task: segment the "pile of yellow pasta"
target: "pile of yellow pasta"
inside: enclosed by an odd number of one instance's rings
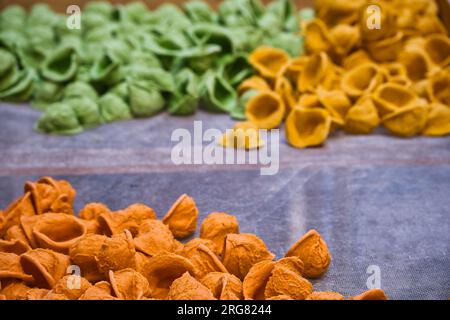
[[[333,130],[340,128],[352,134],[369,134],[381,124],[393,135],[408,137],[420,134],[431,136],[446,135],[450,133],[450,39],[438,17],[436,3],[428,0],[401,0],[372,2],[365,0],[315,0],[317,18],[306,23],[302,28],[308,55],[292,58],[284,51],[270,47],[260,47],[250,55],[249,61],[258,74],[246,80],[239,86],[239,95],[247,99],[245,112],[249,125],[237,124],[237,127],[268,129],[278,128],[285,119],[286,138],[293,147],[302,148],[321,145]],[[261,144],[254,138],[254,145],[245,144],[246,149],[257,147]],[[225,138],[222,145],[231,146]],[[376,28],[377,21],[380,28]]]

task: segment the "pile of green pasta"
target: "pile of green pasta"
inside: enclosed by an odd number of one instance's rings
[[[258,46],[267,45],[282,48],[294,56],[301,54],[303,49],[302,39],[299,35],[299,23],[301,18],[311,18],[311,10],[297,11],[289,0],[277,0],[264,7],[258,0],[227,0],[222,2],[218,11],[214,11],[204,2],[196,0],[185,3],[182,8],[167,3],[152,12],[141,2],[115,6],[107,2],[92,2],[86,5],[81,12],[81,29],[69,29],[66,24],[68,16],[54,13],[44,4],[35,5],[28,14],[22,7],[11,5],[0,12],[0,101],[31,102],[32,106],[44,111],[35,128],[41,132],[59,134],[74,134],[101,124],[138,117],[149,117],[163,110],[175,115],[186,115],[194,113],[199,105],[213,112],[225,112],[238,119],[244,119],[244,101],[240,101],[236,93],[237,86],[253,72],[247,61],[247,55]]]

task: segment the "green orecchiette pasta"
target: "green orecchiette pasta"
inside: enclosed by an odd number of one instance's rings
[[[11,71],[11,69],[15,67],[17,62],[13,54],[8,51],[4,49],[0,48],[0,77],[2,77],[6,74]]]
[[[217,15],[206,2],[198,0],[188,1],[184,6],[185,13],[193,23],[199,23],[204,22],[215,23],[219,17]]]
[[[55,103],[50,105],[40,118],[36,126],[36,129],[42,132],[49,133],[62,134],[67,135],[80,133],[83,130],[78,120],[76,113],[70,105],[63,103]]]
[[[101,123],[101,118],[99,108],[96,102],[91,99],[87,97],[75,97],[62,101],[71,107],[74,111],[80,124],[85,128],[91,128],[96,126]]]
[[[43,80],[39,80],[41,81],[36,82],[34,88],[33,95],[33,99],[31,103],[33,106],[39,109],[44,110],[48,107],[48,105],[58,101],[62,98],[63,95],[64,85],[54,82]]]
[[[206,109],[211,111],[218,112],[231,112],[235,107],[237,103],[236,100],[237,96],[231,85],[221,76],[217,74],[211,74],[207,76],[205,82],[205,95],[204,100]]]
[[[151,86],[142,86],[136,83],[131,83],[129,86],[129,93],[130,107],[132,114],[136,117],[146,117],[151,116],[157,113],[163,109],[165,105],[165,100],[163,96],[159,90]]]
[[[99,101],[100,112],[102,120],[107,123],[116,121],[125,120],[131,119],[132,117],[130,110],[128,106],[121,97],[113,93],[107,93],[100,98]]]
[[[197,76],[189,69],[184,69],[176,75],[175,81],[176,85],[176,92],[171,98],[169,102],[168,111],[169,113],[177,115],[186,115],[194,113],[196,111],[200,94],[200,90],[198,82],[199,80]]]
[[[65,87],[63,95],[64,99],[71,98],[86,97],[93,101],[95,101],[98,99],[98,95],[96,91],[89,83],[78,81],[77,81],[70,84]]]
[[[72,47],[68,46],[66,47],[62,47],[58,49],[52,54],[48,56],[42,67],[42,73],[43,77],[49,80],[57,82],[66,82],[72,80],[75,76],[77,71],[78,65],[78,58],[75,49]]]
[[[104,84],[108,86],[114,85],[122,80],[124,76],[122,71],[121,64],[117,61],[107,52],[106,52],[97,59],[91,69],[90,74],[92,81],[95,82]]]
[[[297,11],[289,0],[275,0],[265,7],[260,0],[223,0],[217,10],[202,0],[189,0],[179,6],[166,3],[151,11],[144,2],[134,2],[118,5],[105,1],[90,1],[82,8],[78,28],[75,23],[69,26],[66,13],[54,13],[47,4],[36,4],[28,11],[17,5],[9,5],[0,12],[0,101],[26,101],[43,113],[35,127],[39,132],[57,134],[74,134],[102,124],[138,117],[149,117],[163,111],[180,116],[194,114],[200,106],[212,112],[224,112],[237,119],[245,119],[245,104],[252,92],[247,92],[238,98],[237,89],[242,82],[253,75],[253,70],[248,61],[249,53],[264,44],[284,49],[293,57],[303,52],[303,43],[299,31],[299,22],[311,18],[311,11]]]
[[[7,101],[18,102],[23,102],[29,100],[32,94],[34,82],[35,74],[32,70],[22,70],[18,75],[17,80],[8,88],[6,90],[0,91],[0,99]]]
[[[242,120],[246,119],[245,112],[245,108],[247,104],[250,99],[258,94],[258,90],[248,90],[245,92],[239,98],[238,103],[234,109],[230,112],[231,117],[238,120]]]

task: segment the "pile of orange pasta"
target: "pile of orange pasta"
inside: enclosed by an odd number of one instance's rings
[[[285,51],[270,47],[260,47],[250,55],[249,61],[258,74],[246,80],[239,87],[240,98],[247,101],[245,113],[249,123],[238,123],[235,129],[244,128],[250,130],[279,128],[284,120],[286,137],[290,145],[299,148],[312,147],[322,145],[333,130],[342,129],[351,134],[369,134],[381,125],[391,134],[407,138],[415,135],[440,136],[450,134],[450,39],[445,28],[439,20],[435,1],[419,0],[368,1],[364,0],[315,0],[316,18],[306,23],[302,28],[307,55],[292,59]],[[257,137],[250,143],[240,145],[248,149],[262,146]],[[233,146],[233,140],[223,140],[222,145]]]
[[[158,220],[153,209],[143,204],[135,204],[114,213],[101,203],[89,203],[75,216],[73,210],[75,191],[67,181],[57,181],[47,176],[35,182],[26,182],[24,194],[0,214],[0,300],[140,300],[159,299],[182,300],[238,300],[242,299],[275,300],[343,300],[344,296],[335,292],[315,292],[309,279],[321,277],[328,269],[331,259],[326,243],[315,230],[311,230],[301,237],[286,253],[284,258],[277,260],[260,238],[253,234],[239,233],[239,224],[234,216],[219,212],[212,213],[201,223],[200,236],[183,244],[177,240],[191,236],[197,228],[198,210],[193,199],[183,194],[173,205],[162,220]],[[350,299],[359,300],[386,300],[386,296],[381,289],[372,289]]]

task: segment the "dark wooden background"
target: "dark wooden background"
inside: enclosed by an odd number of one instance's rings
[[[19,4],[27,8],[31,6],[36,3],[40,3],[44,2],[48,3],[51,7],[60,12],[64,12],[66,8],[70,5],[78,5],[82,7],[85,3],[92,1],[93,0],[56,0],[52,1],[26,0],[0,0],[0,8],[1,8],[13,3]],[[167,1],[161,0],[140,0],[146,3],[149,7],[154,8],[158,6],[163,3],[173,3],[180,4],[187,1],[183,0],[171,0]],[[299,8],[300,7],[310,6],[313,4],[313,0],[293,0]],[[212,5],[210,6],[216,7],[220,4],[221,0],[210,0],[206,1]],[[111,0],[108,2],[115,3],[126,3],[135,1],[137,0]],[[270,2],[270,0],[264,0],[265,3]]]

